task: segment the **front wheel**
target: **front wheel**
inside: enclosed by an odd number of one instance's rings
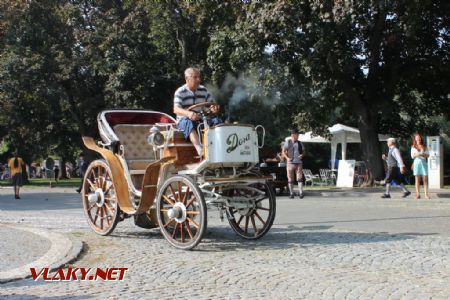
[[[276,203],[275,194],[269,183],[259,183],[251,185],[243,186],[231,187],[224,190],[227,196],[235,199],[235,205],[228,208],[228,220],[231,227],[235,232],[237,234],[243,238],[251,240],[255,240],[260,238],[268,232],[273,224],[276,212]],[[247,205],[239,205],[243,203],[247,203]]]
[[[157,219],[163,235],[170,244],[179,249],[188,250],[194,248],[202,239],[207,226],[207,210],[203,194],[196,184],[189,178],[185,176],[177,175],[170,178],[163,184],[158,193],[156,206],[157,210]]]
[[[91,163],[85,173],[83,181],[82,196],[84,211],[89,225],[97,234],[104,235],[108,235],[113,231],[117,224],[120,209],[118,203],[114,185],[112,181],[111,171],[110,168],[106,162],[102,160],[96,160]]]

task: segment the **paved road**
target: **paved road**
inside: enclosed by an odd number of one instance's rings
[[[145,230],[134,226],[130,220],[120,223],[111,237],[101,237],[93,234],[86,225],[78,194],[65,189],[33,190],[24,194],[20,201],[15,201],[8,190],[0,191],[0,222],[35,226],[65,233],[81,240],[86,244],[87,252],[73,265],[77,267],[128,267],[129,271],[123,282],[66,282],[48,283],[41,281],[23,280],[0,285],[0,295],[7,295],[13,299],[48,297],[55,299],[79,298],[134,299],[139,297],[165,299],[179,298],[208,299],[214,298],[247,299],[267,298],[272,299],[326,298],[415,299],[450,299],[450,199],[438,198],[430,201],[395,198],[388,201],[379,199],[379,194],[356,194],[352,197],[324,197],[312,195],[301,200],[279,197],[277,205],[277,217],[271,232],[261,240],[253,242],[239,240],[225,223],[221,223],[214,212],[210,211],[209,229],[203,242],[193,251],[180,251],[169,246],[156,230]]]

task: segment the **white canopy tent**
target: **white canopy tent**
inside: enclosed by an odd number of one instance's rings
[[[331,135],[331,140],[325,138],[320,136],[313,136],[311,131],[304,134],[299,134],[299,140],[303,143],[331,143],[331,160],[333,163],[336,159],[337,144],[341,143],[342,161],[347,159],[346,155],[347,147],[347,143],[361,143],[360,134],[359,130],[356,128],[340,124],[336,124],[328,128]],[[379,134],[379,141],[385,141],[389,138],[388,136]],[[334,169],[334,164],[332,164],[332,168]]]

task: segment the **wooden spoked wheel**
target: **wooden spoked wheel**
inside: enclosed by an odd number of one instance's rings
[[[157,218],[163,235],[170,244],[180,249],[188,250],[194,248],[201,241],[207,226],[207,213],[206,206],[202,192],[194,182],[186,176],[177,175],[168,179],[162,186],[159,191],[157,198]]]
[[[108,235],[113,231],[118,221],[119,208],[109,166],[102,160],[96,160],[89,165],[84,177],[82,193],[83,205],[84,211],[90,226],[95,232],[101,235]]]
[[[237,200],[234,206],[228,208],[228,220],[232,228],[237,234],[243,238],[253,240],[258,239],[265,235],[270,229],[275,218],[276,210],[276,202],[275,195],[272,188],[266,183],[259,183],[246,186],[231,187],[223,189],[224,194]],[[247,207],[241,204],[248,203]]]

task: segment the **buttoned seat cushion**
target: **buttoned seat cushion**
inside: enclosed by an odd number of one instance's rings
[[[148,164],[156,160],[154,151],[152,146],[148,144],[147,139],[150,133],[150,130],[154,125],[136,124],[118,124],[113,128],[120,142],[124,149],[124,157],[127,163],[131,175],[144,174]],[[191,146],[193,147],[191,142],[185,140],[181,131],[174,129],[169,137],[169,147],[173,147],[174,143],[181,146]],[[163,130],[161,132],[166,138],[167,132]]]
[[[150,133],[150,128],[154,125],[132,124],[120,124],[115,126],[114,125],[114,130],[121,144],[124,148],[124,156],[131,174],[143,173],[148,165],[150,163],[156,160],[154,151],[152,146],[148,144],[147,139]],[[135,172],[138,170],[142,172]]]

